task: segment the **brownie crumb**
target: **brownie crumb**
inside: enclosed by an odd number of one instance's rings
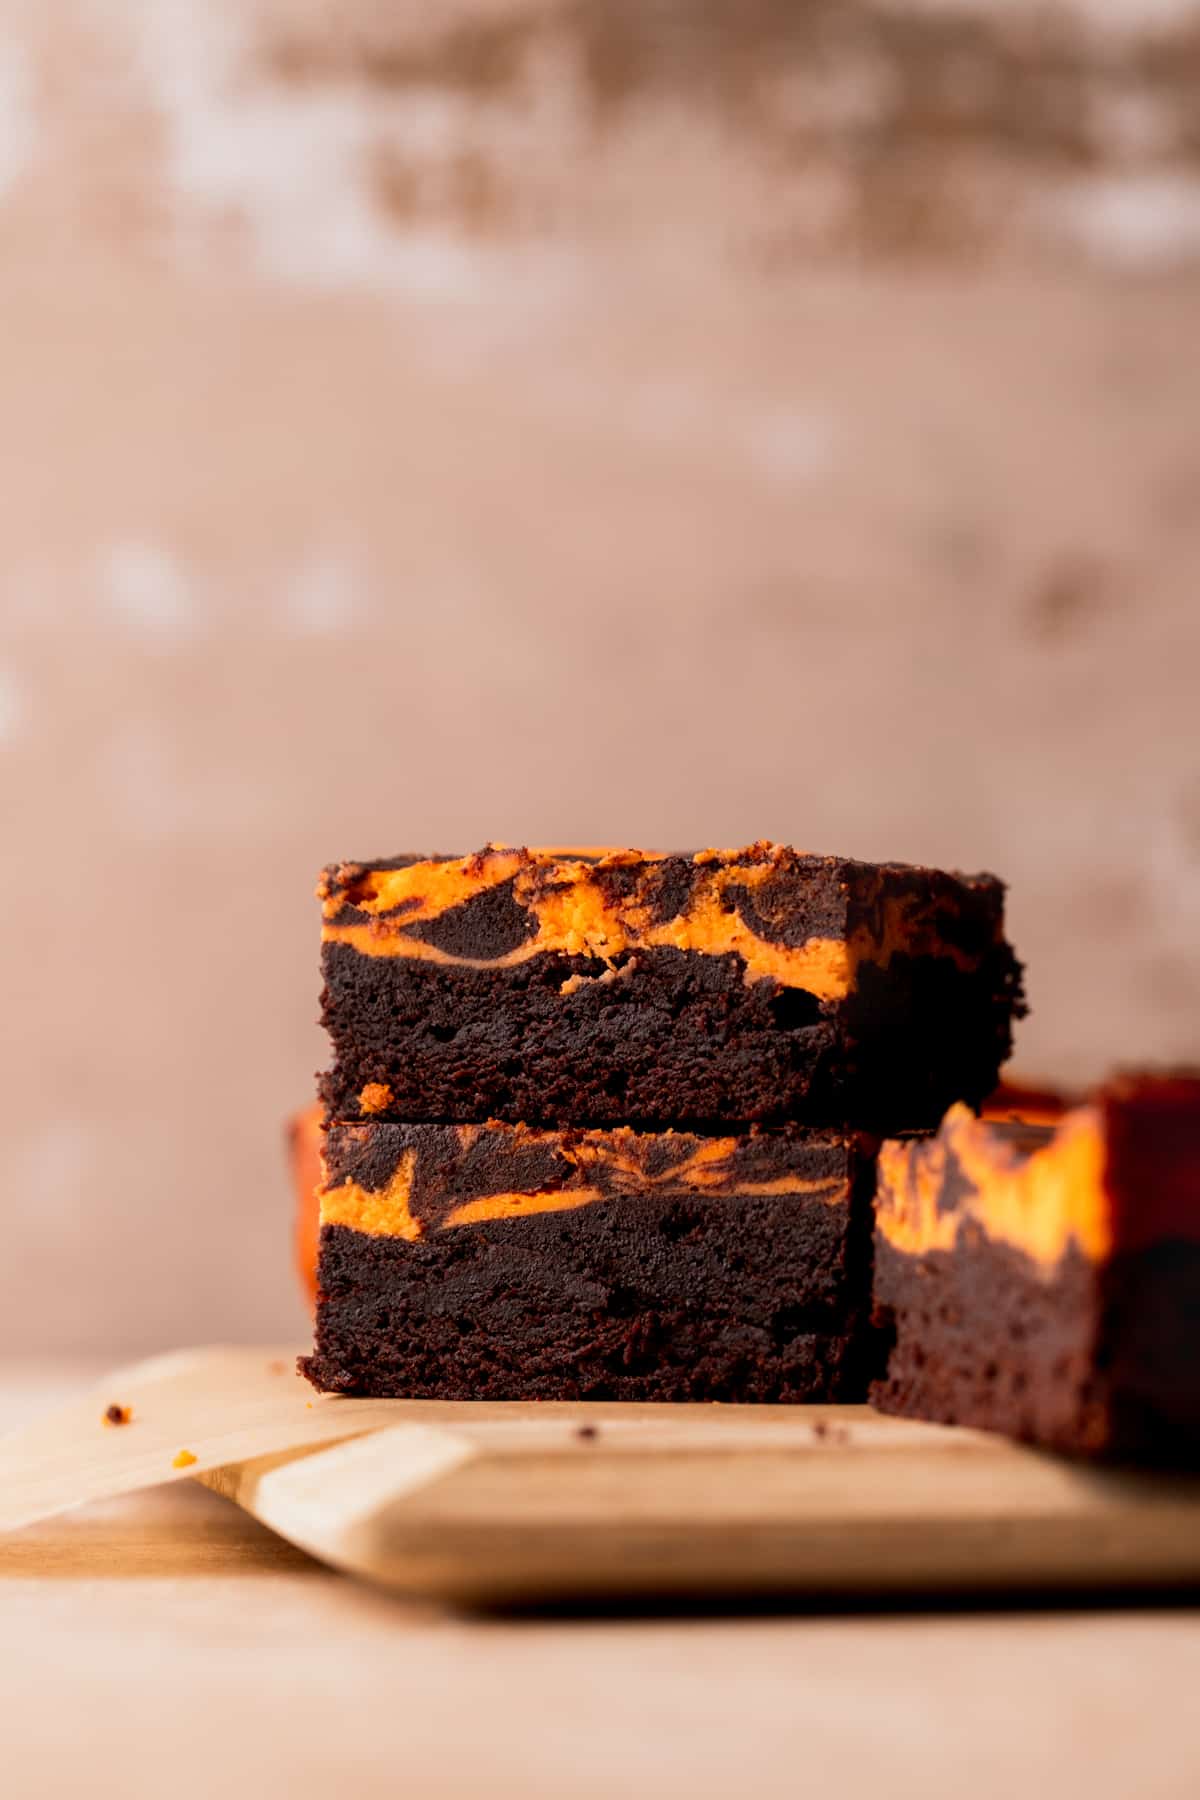
[[[172,1467],[178,1469],[186,1468],[196,1463],[198,1459],[190,1450],[183,1448],[178,1451],[173,1460]]]
[[[812,1435],[819,1441],[834,1444],[843,1444],[849,1442],[850,1434],[844,1426],[818,1419],[812,1422],[811,1427]]]
[[[595,1440],[599,1435],[597,1426],[591,1424],[582,1424],[577,1427],[575,1433],[576,1437],[582,1440]]]
[[[110,1403],[102,1416],[104,1425],[113,1426],[122,1426],[131,1422],[132,1416],[132,1408],[115,1403]]]

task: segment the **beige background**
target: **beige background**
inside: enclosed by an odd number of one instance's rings
[[[775,835],[811,848],[993,867],[1010,880],[1012,934],[1031,965],[1021,1067],[1077,1081],[1115,1060],[1200,1056],[1200,602],[1200,8],[1166,0],[1043,5],[554,0],[340,0],[0,0],[0,769],[4,1160],[0,1346],[109,1349],[302,1329],[290,1271],[279,1127],[320,1064],[313,875],[327,857],[522,839],[700,844]]]

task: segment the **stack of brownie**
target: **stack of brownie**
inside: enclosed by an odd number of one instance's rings
[[[463,1399],[860,1400],[878,1372],[880,1335],[871,1325],[871,1208],[876,1150],[882,1135],[932,1131],[953,1101],[978,1106],[994,1087],[1021,1004],[1020,969],[1003,935],[1003,888],[995,878],[813,856],[769,843],[740,850],[679,854],[488,847],[471,857],[408,857],[330,868],[322,879],[324,1014],[335,1056],[320,1086],[326,1124],[315,1350],[303,1365],[317,1387],[343,1393]]]

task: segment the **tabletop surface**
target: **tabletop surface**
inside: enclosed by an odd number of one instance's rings
[[[415,1606],[365,1590],[309,1561],[215,1495],[186,1484],[100,1505],[0,1540],[0,1653],[5,1789],[14,1799],[88,1791],[180,1798],[229,1791],[305,1799],[312,1794],[467,1796],[600,1797],[625,1792],[704,1799],[731,1794],[948,1797],[1054,1793],[1156,1800],[1200,1793],[1200,1611],[1182,1607],[864,1615],[749,1614],[615,1617],[468,1617]],[[0,1369],[0,1400],[9,1426],[68,1392],[88,1371],[10,1366]]]

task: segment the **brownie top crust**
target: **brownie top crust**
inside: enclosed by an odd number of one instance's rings
[[[1120,1075],[1052,1124],[976,1117],[965,1105],[951,1107],[935,1138],[887,1140],[880,1151],[875,1207],[878,1237],[898,1252],[912,1256],[951,1251],[973,1232],[1022,1252],[1049,1278],[1074,1249],[1093,1264],[1170,1239],[1200,1242],[1200,1073]]]
[[[763,979],[805,990],[823,1001],[839,1001],[854,991],[859,965],[885,966],[896,953],[944,958],[970,972],[1003,940],[1003,884],[992,875],[961,875],[891,863],[871,864],[806,854],[786,846],[761,841],[742,849],[674,853],[621,849],[512,848],[494,843],[466,857],[427,856],[335,865],[324,870],[317,892],[323,908],[323,940],[368,957],[402,957],[471,969],[510,968],[544,954],[591,957],[606,966],[601,975],[569,977],[563,989],[612,976],[639,949],[667,948],[709,956],[739,955],[747,983]]]
[[[678,1131],[638,1132],[631,1128],[543,1130],[491,1121],[453,1126],[382,1123],[331,1126],[326,1134],[324,1183],[320,1193],[321,1222],[377,1236],[415,1239],[454,1227],[572,1209],[633,1195],[721,1198],[788,1197],[848,1208],[857,1171],[869,1163],[876,1145],[870,1138],[778,1130],[712,1138]]]

